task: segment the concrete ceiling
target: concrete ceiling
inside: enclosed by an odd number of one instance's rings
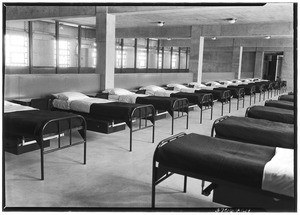
[[[232,18],[237,18],[237,24],[259,24],[276,23],[293,22],[294,17],[293,8],[293,3],[268,3],[263,6],[193,6],[115,6],[108,7],[108,12],[112,14],[116,15],[116,28],[155,27],[158,21],[164,21],[166,26],[181,26],[204,25],[230,25],[225,19]],[[55,20],[94,27],[96,23],[96,19],[94,15],[87,17],[83,17],[61,18]]]

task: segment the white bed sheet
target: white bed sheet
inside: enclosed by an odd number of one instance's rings
[[[294,197],[294,149],[289,149],[281,148],[277,147],[274,157],[265,165],[263,176],[262,185],[262,189],[268,191],[292,197]]]
[[[6,101],[4,101],[4,113],[8,113],[12,112],[23,111],[38,110],[38,109],[28,106],[26,106],[10,102]]]

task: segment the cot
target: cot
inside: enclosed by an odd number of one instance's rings
[[[247,108],[245,115],[247,117],[259,119],[264,119],[272,121],[285,123],[294,124],[294,111],[292,110],[285,109],[267,106],[253,106]]]
[[[243,87],[237,86],[232,86],[228,85],[228,86],[223,88],[223,87],[218,88],[218,89],[222,89],[226,90],[226,89],[230,90],[232,97],[237,99],[237,111],[239,108],[239,101],[242,100],[243,102],[243,107],[244,109],[245,95],[245,89]]]
[[[152,171],[152,207],[155,207],[156,186],[169,177],[174,174],[184,175],[184,182],[183,191],[186,192],[187,188],[187,177],[190,177],[211,182],[207,188],[202,187],[202,194],[207,195],[214,189],[213,201],[227,206],[262,210],[264,209],[272,211],[281,210],[291,211],[295,210],[294,185],[294,163],[293,157],[294,151],[291,149],[283,149],[278,147],[274,147],[246,144],[240,142],[205,136],[193,133],[189,134],[181,133],[161,141],[158,145],[154,153]]]
[[[130,136],[129,147],[129,151],[132,152],[132,133],[142,129],[151,128],[152,126],[152,142],[154,142],[155,124],[155,110],[153,105],[130,104],[131,103],[116,102],[110,101],[106,99],[96,98],[91,98],[81,93],[77,92],[62,92],[64,93],[53,94],[54,97],[52,101],[53,109],[58,110],[69,112],[81,115],[86,119],[87,123],[87,129],[98,132],[97,122],[102,120],[106,120],[121,121],[126,123],[130,130],[129,134]],[[138,125],[136,126],[133,124],[135,121]],[[151,124],[147,122],[150,120]]]
[[[294,149],[295,145],[294,134],[294,125],[285,123],[271,121],[263,119],[258,119],[246,117],[225,116],[215,120],[213,124],[211,132],[211,136],[214,136],[214,131],[216,137],[239,141],[254,144],[260,145],[264,145],[276,147],[289,148]]]
[[[4,109],[3,122],[3,130],[4,142],[8,139],[15,139],[19,138],[34,141],[38,144],[40,151],[41,176],[41,180],[44,180],[44,154],[45,154],[83,143],[84,147],[84,159],[83,163],[86,164],[86,121],[82,116],[73,114],[60,112],[56,111],[40,110],[33,108],[5,101]],[[44,149],[44,141],[49,137],[53,136],[57,134],[58,140],[58,147],[47,150]],[[61,146],[61,134],[68,132],[69,134],[69,145],[65,146]],[[77,142],[72,142],[72,131],[78,131],[82,138],[82,140]]]
[[[187,99],[185,98],[179,98],[160,96],[154,96],[136,93],[131,92],[125,89],[117,88],[109,90],[108,89],[109,96],[108,98],[116,100],[120,102],[132,103],[137,104],[142,104],[146,105],[149,104],[153,105],[156,111],[166,111],[170,114],[172,123],[171,124],[171,132],[173,135],[174,129],[174,120],[182,117],[186,117],[186,127],[188,130],[188,119],[189,103]]]
[[[151,85],[144,87],[140,88],[138,92],[136,93],[141,93],[149,95],[158,96],[168,97],[179,98],[184,98],[188,99],[189,104],[190,108],[192,106],[198,105],[200,109],[200,123],[202,123],[202,116],[203,110],[206,110],[211,109],[211,118],[212,120],[213,108],[213,103],[214,105],[213,97],[211,93],[194,93],[195,89],[189,88],[187,88],[193,91],[188,92],[184,92],[184,90],[181,93],[180,89],[184,89],[186,88],[179,88],[183,86],[184,85],[175,84],[171,84],[168,88],[171,90],[165,90],[164,88],[153,85]],[[174,91],[175,86],[177,90]]]
[[[265,101],[265,106],[268,106],[281,108],[285,109],[294,110],[294,102],[287,101],[281,100],[269,100]]]
[[[232,97],[230,90],[226,89],[222,89],[216,88],[212,90],[205,90],[203,89],[199,90],[195,90],[195,93],[212,93],[214,99],[215,99],[221,102],[222,106],[221,113],[222,116],[223,114],[224,104],[228,104],[229,106],[229,114],[231,110],[231,95]]]
[[[287,101],[294,102],[294,95],[280,95],[278,98],[278,100]]]

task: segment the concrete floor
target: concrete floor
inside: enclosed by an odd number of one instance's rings
[[[151,143],[152,129],[146,129],[133,133],[133,151],[129,153],[129,129],[111,134],[105,134],[87,131],[87,164],[83,166],[83,145],[79,145],[45,155],[45,181],[39,180],[40,174],[40,158],[39,151],[30,152],[20,155],[15,155],[5,152],[5,206],[10,207],[45,207],[49,209],[53,207],[76,207],[99,210],[118,209],[150,209],[151,202],[152,158],[157,144],[163,139],[171,136],[171,121],[169,116],[165,119],[156,121],[155,143]],[[156,187],[156,208],[213,208],[222,206],[212,202],[212,195],[207,197],[201,195],[201,181],[196,179],[188,178],[188,184],[187,193],[182,193],[183,183],[183,176],[173,175]],[[204,111],[202,124],[199,124],[199,115],[200,111],[198,107],[190,113],[188,130],[185,129],[185,118],[175,120],[174,134],[181,132],[202,134],[210,136],[212,122],[221,116],[221,103],[215,102],[213,120],[210,120],[210,110]],[[231,114],[228,113],[228,104],[224,108],[224,115],[244,116],[246,109],[249,105],[249,96],[245,97],[245,107],[236,110],[236,99],[232,100]],[[264,101],[255,103],[263,105]]]

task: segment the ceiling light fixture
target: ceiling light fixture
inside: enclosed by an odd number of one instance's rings
[[[226,19],[228,21],[228,23],[232,24],[236,23],[237,19],[235,18],[230,18]]]
[[[217,38],[216,37],[212,37],[211,40],[216,40]]]
[[[270,37],[272,36],[266,36],[263,38],[268,39],[272,38]]]
[[[167,38],[168,41],[172,40],[170,39],[172,38]]]
[[[157,24],[157,26],[161,27],[164,26],[165,22],[163,21],[158,21]]]

